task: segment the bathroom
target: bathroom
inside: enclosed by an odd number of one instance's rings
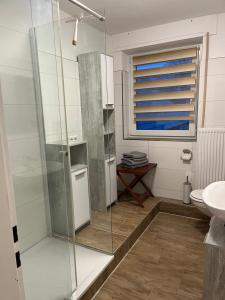
[[[168,10],[160,10],[165,1],[138,1],[68,0],[2,0],[0,4],[0,173],[1,229],[0,271],[1,275],[0,298],[6,300],[119,299],[188,299],[224,300],[225,296],[223,284],[223,261],[217,258],[224,253],[225,165],[225,1],[190,1],[181,5],[179,1],[170,2]],[[124,163],[135,164],[127,167]]]

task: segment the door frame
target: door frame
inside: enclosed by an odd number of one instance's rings
[[[1,298],[5,300],[25,300],[22,275],[22,270],[20,264],[20,260],[19,243],[17,239],[17,224],[14,193],[12,181],[9,169],[9,162],[7,142],[4,120],[3,105],[1,87],[1,80],[0,83],[0,284]]]

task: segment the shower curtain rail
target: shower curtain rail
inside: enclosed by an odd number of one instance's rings
[[[105,17],[99,14],[85,5],[80,2],[76,0],[67,0],[70,2],[75,5],[76,5],[81,8],[88,12],[99,19],[101,21],[105,21]]]

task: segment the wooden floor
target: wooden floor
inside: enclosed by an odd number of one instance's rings
[[[86,227],[79,232],[75,235],[77,243],[100,250],[110,253],[115,252],[133,231],[140,225],[143,220],[153,209],[160,202],[160,198],[153,198],[149,197],[144,203],[144,208],[138,206],[126,201],[117,203],[110,209],[106,212],[102,212],[92,211],[91,224]]]
[[[201,220],[187,218],[170,214],[159,213],[154,220],[115,271],[108,279],[94,299],[97,300],[143,300],[200,300],[202,296],[203,274],[203,240],[208,228],[208,222]]]

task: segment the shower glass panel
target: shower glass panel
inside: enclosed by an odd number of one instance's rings
[[[114,127],[114,113],[112,107],[108,101],[107,76],[106,38],[105,27],[105,23],[85,12],[75,6],[71,6],[72,16],[64,12],[61,15],[61,29],[62,51],[64,70],[64,77],[69,143],[70,143],[71,167],[72,184],[76,234],[75,239],[78,251],[76,252],[77,270],[77,279],[79,284],[85,276],[80,264],[79,253],[81,257],[85,248],[79,246],[84,246],[89,248],[107,253],[113,253],[112,236],[111,207],[111,174],[110,169],[113,163],[115,167],[115,147],[113,127]],[[82,188],[82,184],[85,184],[85,170],[83,174],[81,170],[86,169],[89,189],[89,198],[85,206],[84,202],[87,196]],[[74,79],[69,73],[69,67],[73,67],[76,72]],[[83,266],[83,268],[94,268],[94,257],[92,263],[88,266]],[[83,214],[83,222],[81,217]],[[85,218],[85,211],[87,214]]]
[[[1,96],[3,100],[11,170],[14,185],[19,242],[21,257],[23,280],[26,300],[48,300],[69,299],[76,288],[75,263],[74,245],[68,241],[73,231],[73,219],[70,214],[71,210],[70,192],[68,175],[68,155],[63,83],[60,40],[59,41],[58,6],[50,0],[28,1],[3,0],[4,8],[4,19],[1,15],[1,22],[5,22],[4,26],[10,29],[1,29],[0,36],[4,46],[1,50],[0,67],[0,74]],[[16,24],[11,24],[5,17],[6,15]]]

